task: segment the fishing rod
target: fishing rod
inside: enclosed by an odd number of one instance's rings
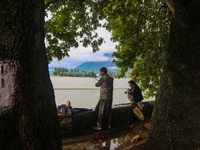
[[[93,76],[92,77],[92,78],[98,81],[100,81],[98,79]]]

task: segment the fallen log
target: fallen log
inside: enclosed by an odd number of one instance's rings
[[[92,125],[96,125],[96,115],[94,111],[89,111],[87,112],[83,112],[75,114],[71,117],[64,115],[59,114],[59,118],[61,130],[61,134],[64,135],[69,134],[75,132],[82,132],[80,131],[91,129]],[[112,127],[118,127],[140,121],[134,116],[133,112],[133,108],[137,105],[124,104],[126,105],[123,104],[116,106],[113,107],[112,112]],[[143,114],[144,114],[145,120],[150,118],[151,116],[154,104],[154,102],[152,101],[150,102],[143,102],[144,106],[142,110]]]

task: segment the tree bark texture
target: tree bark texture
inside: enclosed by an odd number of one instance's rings
[[[54,94],[48,71],[48,66],[44,41],[44,0],[2,0],[0,4],[0,83],[0,149],[11,150],[57,150],[61,149],[60,131],[59,122],[56,109]]]
[[[200,8],[200,2],[196,0],[189,1],[183,0],[170,0],[171,6],[170,6],[174,11],[174,17],[171,23],[170,34],[170,41],[168,49],[167,58],[167,65],[163,74],[160,85],[152,117],[152,126],[150,134],[149,143],[152,147],[157,145],[160,149],[183,150],[191,150],[200,148],[200,79]],[[156,144],[153,146],[152,143]]]

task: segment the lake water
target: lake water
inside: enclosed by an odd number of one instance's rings
[[[51,80],[54,88],[55,93],[56,105],[65,104],[67,100],[70,100],[72,104],[72,107],[79,107],[88,108],[95,107],[99,99],[99,88],[94,87],[96,82],[97,82],[94,78],[84,77],[59,77],[51,76]],[[128,83],[129,79],[127,78],[123,78],[121,79],[114,79],[114,85],[113,100],[113,104],[129,103],[127,102],[129,102],[126,95],[125,96],[124,92],[128,87]]]

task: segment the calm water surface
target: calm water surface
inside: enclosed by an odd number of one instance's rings
[[[95,86],[94,86],[97,81],[96,80],[92,78],[72,77],[57,77],[51,76],[52,83],[54,87],[55,91],[56,104],[58,105],[66,103],[67,99],[71,101],[73,107],[95,107],[97,102],[99,98],[99,88],[95,88]],[[127,78],[125,78],[121,79],[114,79],[114,88],[118,88],[114,89],[113,102],[113,104],[126,103],[128,102],[127,98],[124,92],[128,87],[128,83],[126,83],[130,80]],[[55,90],[59,88],[63,88],[68,90]],[[84,87],[85,88],[91,88],[88,90],[89,89],[84,90]],[[77,89],[75,88],[83,88],[83,89]],[[70,89],[70,88],[74,88],[75,89]]]
[[[51,76],[51,80],[54,88],[55,89],[55,93],[56,105],[65,104],[67,100],[71,101],[73,107],[83,107],[88,108],[95,107],[99,98],[99,88],[95,87],[96,80],[92,78],[86,77],[85,78],[79,77],[59,77]],[[126,83],[130,80],[127,78],[124,78],[120,79],[114,79],[114,84],[113,103],[114,104],[128,103],[129,102],[124,92],[128,87],[128,83]],[[59,89],[63,88],[65,90],[57,90],[59,87]]]

